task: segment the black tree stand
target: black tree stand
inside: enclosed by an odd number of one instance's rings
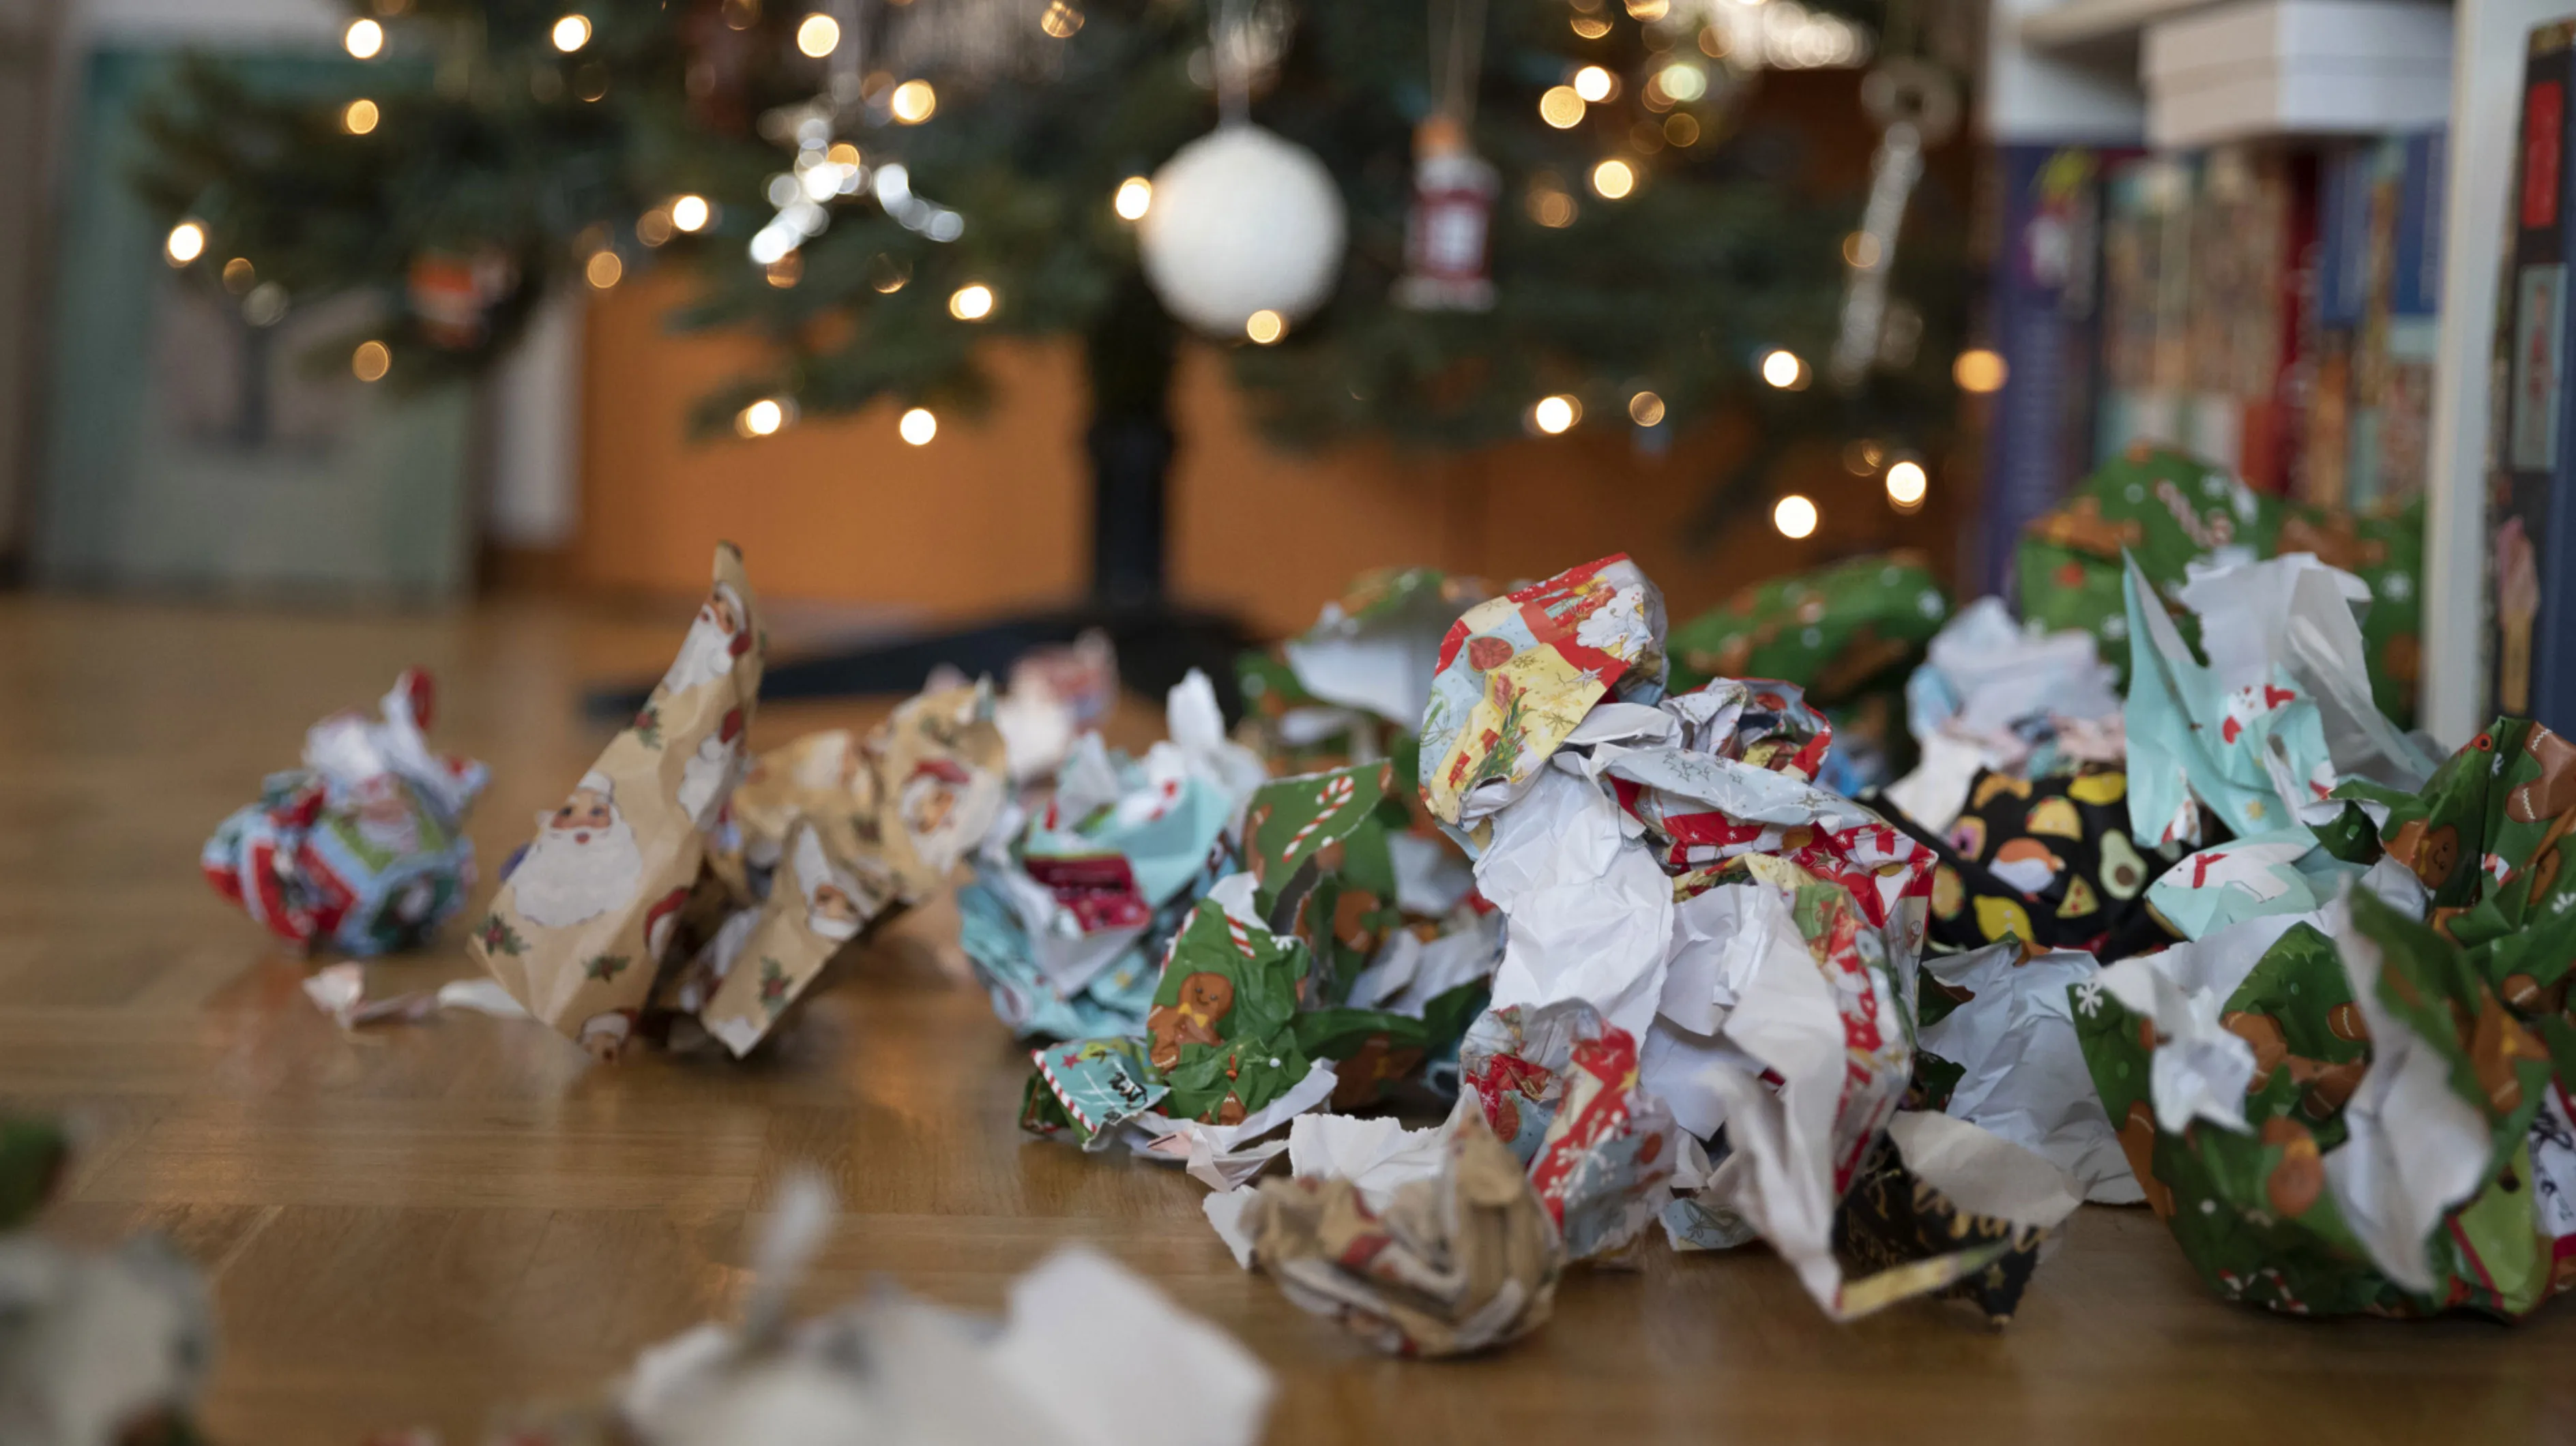
[[[1166,501],[1175,442],[1168,403],[1176,340],[1172,321],[1133,272],[1101,322],[1084,340],[1094,414],[1086,434],[1093,498],[1091,597],[1080,603],[828,655],[773,662],[764,670],[763,699],[778,701],[917,692],[939,663],[1002,680],[1015,660],[1033,648],[1070,642],[1088,629],[1101,629],[1113,640],[1122,684],[1156,700],[1195,667],[1206,673],[1229,720],[1240,715],[1233,661],[1252,640],[1246,627],[1229,615],[1175,606],[1167,597]],[[592,716],[620,721],[641,708],[651,689],[649,683],[594,691],[585,702]]]

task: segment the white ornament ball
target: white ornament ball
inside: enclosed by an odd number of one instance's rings
[[[1240,338],[1253,314],[1267,309],[1294,323],[1326,302],[1332,291],[1345,249],[1345,220],[1341,196],[1327,168],[1310,151],[1251,124],[1221,129],[1182,148],[1153,176],[1150,206],[1139,227],[1140,253],[1146,276],[1165,305],[1179,319],[1209,334]]]

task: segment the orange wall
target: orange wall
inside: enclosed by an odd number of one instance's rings
[[[874,603],[952,619],[1078,595],[1086,580],[1089,527],[1079,361],[1066,346],[998,345],[990,358],[998,401],[981,425],[950,417],[931,446],[910,448],[895,435],[895,408],[802,424],[763,441],[688,440],[683,419],[696,398],[755,363],[758,343],[743,337],[667,337],[658,320],[679,295],[668,283],[623,286],[593,304],[586,350],[583,523],[574,551],[575,575],[593,588],[691,594],[703,587],[710,546],[720,535],[741,544],[765,595]],[[1372,566],[1423,562],[1498,579],[1539,576],[1614,551],[1630,551],[1662,587],[1677,621],[1715,603],[1743,584],[1873,547],[1920,546],[1943,571],[1962,486],[1938,474],[1934,504],[1912,518],[1895,517],[1869,481],[1845,476],[1827,449],[1805,460],[1796,481],[1822,504],[1825,526],[1801,543],[1777,537],[1757,507],[1705,547],[1686,541],[1687,524],[1743,441],[1742,427],[1706,427],[1658,458],[1639,455],[1623,427],[1516,443],[1462,456],[1407,454],[1374,442],[1308,455],[1276,451],[1252,432],[1215,349],[1192,348],[1176,381],[1177,454],[1170,515],[1173,588],[1186,600],[1229,608],[1270,634],[1301,630],[1353,574]]]

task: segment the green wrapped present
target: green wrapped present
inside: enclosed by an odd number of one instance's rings
[[[2457,1308],[2515,1319],[2576,1282],[2576,1130],[2568,1090],[2576,1075],[2576,1028],[2566,1010],[2571,963],[2576,963],[2576,876],[2561,870],[2562,843],[2576,820],[2576,747],[2528,720],[2504,719],[2446,762],[2416,795],[2351,783],[2337,792],[2352,802],[2327,845],[2352,862],[2375,857],[2371,886],[2297,922],[2258,919],[2166,953],[2123,962],[2070,991],[2087,1066],[2148,1198],[2213,1290],[2291,1313],[2421,1316]],[[2430,895],[2427,919],[2402,905]]]
[[[2359,517],[2345,511],[2295,504],[2251,490],[2227,472],[2178,451],[2141,444],[2082,482],[2064,504],[2029,523],[2015,561],[2019,609],[2024,620],[2055,630],[2082,629],[2097,637],[2102,658],[2127,673],[2128,647],[2120,554],[2128,551],[2160,595],[2173,604],[2194,563],[2210,566],[2303,551],[2364,580],[2374,599],[2362,625],[2376,701],[2381,711],[2405,726],[2413,716],[2419,659],[2423,515],[2420,501],[2395,515]],[[2197,621],[2178,618],[2186,639],[2197,644]]]
[[[1717,677],[1774,679],[1798,685],[1819,706],[1838,706],[1874,685],[1900,685],[1950,614],[1950,601],[1917,553],[1901,551],[1851,561],[1746,587],[1719,607],[1671,629],[1666,646],[1672,662],[1671,690],[1686,691]]]

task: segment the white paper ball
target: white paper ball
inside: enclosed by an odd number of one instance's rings
[[[1331,294],[1344,251],[1345,221],[1341,196],[1326,166],[1310,152],[1254,125],[1227,126],[1182,148],[1152,178],[1151,204],[1139,227],[1140,253],[1146,276],[1167,308],[1182,321],[1213,335],[1241,337],[1248,319],[1263,309],[1295,322],[1319,307]]]

